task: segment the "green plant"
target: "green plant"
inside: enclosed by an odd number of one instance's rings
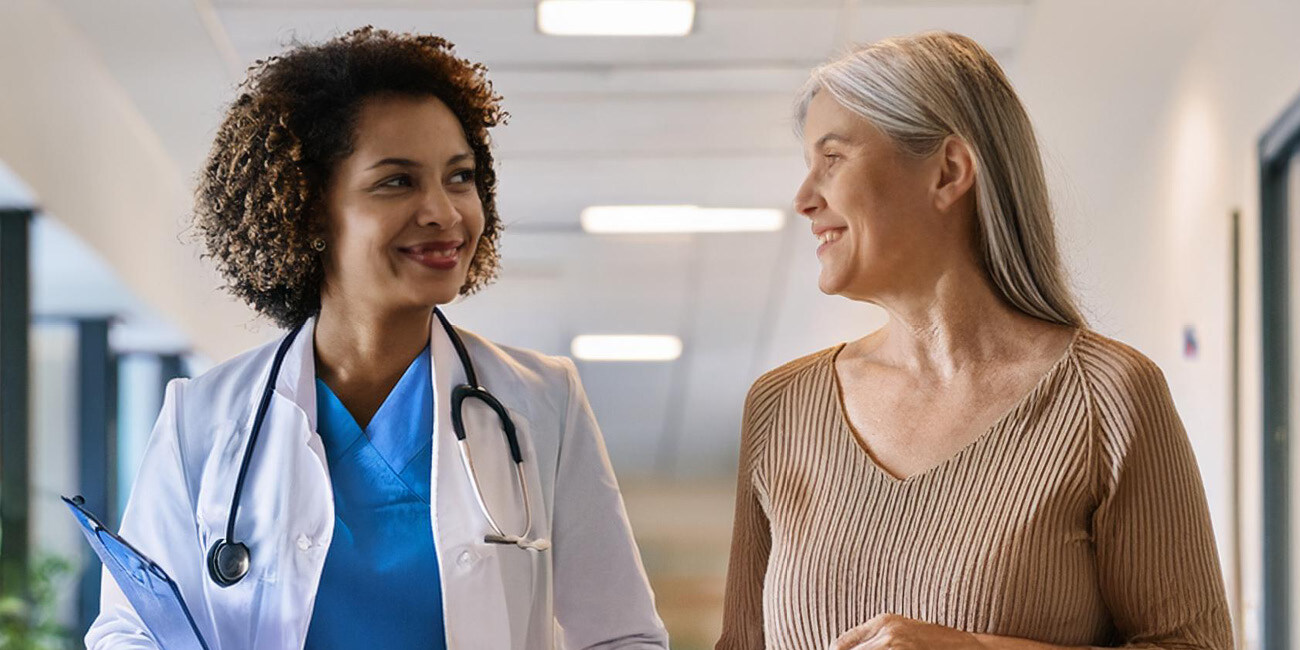
[[[39,558],[30,565],[29,576],[30,599],[25,600],[17,596],[0,596],[0,650],[65,650],[72,647],[72,632],[56,620],[55,601],[59,589],[72,582],[71,565],[67,560],[56,556],[47,555]]]

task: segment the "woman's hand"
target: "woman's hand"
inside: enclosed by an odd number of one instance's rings
[[[886,613],[845,632],[830,645],[830,650],[985,650],[986,646],[974,635],[966,632]]]

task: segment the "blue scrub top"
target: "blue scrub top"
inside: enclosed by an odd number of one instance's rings
[[[321,577],[305,646],[307,650],[355,649],[365,646],[398,650],[416,648],[446,650],[439,572],[430,516],[433,409],[430,350],[427,346],[407,369],[363,431],[330,388],[320,379],[316,381],[318,422],[332,482],[336,516],[333,537]]]

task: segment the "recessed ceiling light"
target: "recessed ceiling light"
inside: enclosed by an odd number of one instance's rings
[[[581,335],[574,338],[571,344],[571,353],[578,359],[592,361],[671,361],[680,357],[682,350],[682,342],[678,337],[669,335]]]
[[[693,24],[695,9],[693,0],[540,0],[537,9],[537,22],[539,30],[544,34],[564,36],[683,36],[689,34]]]
[[[771,209],[704,208],[690,205],[631,205],[627,206],[594,206],[584,209],[580,216],[582,227],[586,232],[603,234],[622,233],[682,233],[775,231],[783,228],[785,215],[781,210]]]

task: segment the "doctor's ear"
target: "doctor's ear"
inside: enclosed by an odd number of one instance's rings
[[[327,224],[323,215],[312,218],[308,226],[307,237],[307,241],[312,250],[319,254],[324,252],[328,247],[329,241],[327,237],[328,231]]]
[[[933,189],[933,198],[937,209],[944,212],[948,211],[972,190],[976,175],[976,163],[973,150],[967,142],[958,136],[951,135],[946,137],[935,154],[939,167],[938,180]]]

